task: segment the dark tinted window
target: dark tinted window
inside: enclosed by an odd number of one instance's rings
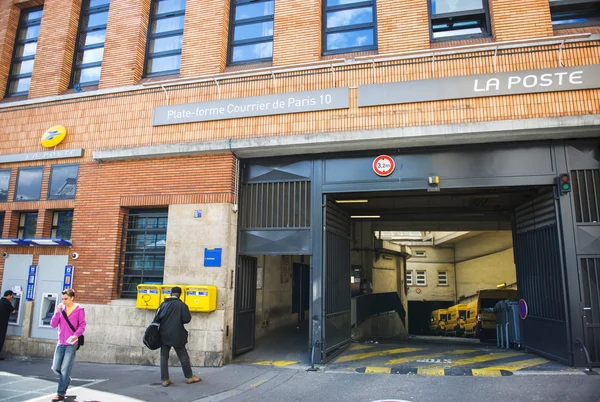
[[[58,211],[54,213],[52,225],[51,238],[57,238],[65,240],[70,240],[73,220],[73,211]]]
[[[580,0],[550,0],[552,24],[556,28],[569,28],[581,26],[587,26],[600,25],[600,1]]]
[[[23,239],[28,239],[35,238],[37,224],[38,214],[37,212],[23,212],[19,216],[18,238]]]
[[[22,10],[16,35],[16,39],[12,61],[7,84],[7,96],[14,96],[27,95],[30,85],[38,39],[39,31],[42,15],[42,7],[36,7]]]
[[[8,193],[10,182],[11,170],[9,169],[2,169],[4,170],[0,170],[0,202],[4,202],[8,201]]]
[[[51,171],[48,196],[48,199],[73,199],[75,198],[78,175],[78,165],[53,165]]]
[[[35,201],[40,200],[41,189],[43,174],[43,167],[34,167],[32,168],[19,168],[18,173],[15,194],[14,201]]]
[[[324,0],[324,35],[323,53],[328,54],[369,50],[377,49],[376,17],[375,0],[360,1],[352,0]]]

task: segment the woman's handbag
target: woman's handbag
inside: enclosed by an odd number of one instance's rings
[[[62,314],[70,328],[73,332],[76,332],[76,330],[69,320],[69,319],[65,311],[66,310],[61,310]],[[78,342],[77,349],[75,350],[79,350],[80,347],[84,345],[84,335],[80,335],[79,337],[78,335]]]

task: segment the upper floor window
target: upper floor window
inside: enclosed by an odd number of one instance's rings
[[[550,6],[552,23],[555,28],[569,28],[583,26],[600,25],[600,1],[582,0],[550,0]]]
[[[38,216],[38,212],[23,212],[19,214],[18,237],[20,239],[31,239],[35,238]]]
[[[413,271],[411,270],[407,270],[406,273],[406,285],[408,286],[412,286],[413,284]]]
[[[82,3],[78,37],[77,39],[72,80],[72,84],[84,86],[89,85],[95,85],[99,83],[106,33],[106,29],[108,17],[108,12],[110,0],[84,0]]]
[[[186,0],[152,0],[148,40],[145,64],[145,77],[174,74],[178,74],[180,70]],[[202,57],[200,54],[196,57]]]
[[[229,64],[268,61],[272,60],[273,50],[274,6],[274,0],[232,0],[231,21],[231,31],[229,45]]]
[[[324,17],[323,54],[330,54],[370,50],[377,49],[376,17],[375,0],[324,0]]]
[[[7,202],[8,200],[8,193],[10,181],[11,171],[10,169],[3,169],[1,170],[0,171],[0,202]]]
[[[419,286],[425,286],[427,285],[426,276],[426,271],[416,271],[416,285]]]
[[[74,199],[75,197],[78,175],[78,171],[79,165],[75,164],[70,164],[68,165],[53,165],[51,170],[48,193],[48,199]]]
[[[448,282],[447,271],[438,271],[438,285],[441,286],[448,286]]]
[[[5,213],[3,212],[1,213],[0,214],[0,238],[2,238],[3,229],[4,223],[4,219]]]
[[[22,10],[17,31],[13,57],[10,69],[7,86],[7,96],[18,96],[27,95],[29,91],[35,56],[42,15],[42,7],[36,7]]]
[[[437,40],[452,39],[452,40],[486,36],[490,35],[488,11],[488,4],[487,0],[430,0],[431,36],[433,40]]]
[[[19,168],[14,199],[16,201],[36,201],[40,200],[43,173],[44,167],[29,167],[27,168]]]

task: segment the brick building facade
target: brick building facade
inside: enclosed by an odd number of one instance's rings
[[[244,1],[214,0],[200,2],[140,0],[85,1],[77,0],[4,0],[0,5],[0,93],[7,94],[0,103],[0,155],[23,155],[15,161],[1,161],[0,170],[11,171],[6,201],[0,204],[3,225],[0,238],[18,238],[22,213],[38,212],[35,238],[52,238],[52,222],[55,211],[73,211],[71,246],[4,245],[0,250],[12,255],[32,255],[31,265],[38,265],[40,255],[65,256],[76,271],[74,283],[80,301],[88,306],[92,323],[87,347],[80,352],[85,360],[108,362],[157,362],[138,342],[149,315],[121,297],[124,234],[123,219],[132,211],[161,208],[169,210],[169,226],[177,214],[217,207],[223,229],[181,224],[179,232],[169,229],[164,280],[217,285],[219,292],[218,310],[191,330],[191,354],[195,364],[220,365],[232,359],[230,328],[233,324],[233,277],[236,266],[236,215],[232,209],[238,198],[236,157],[294,155],[356,150],[355,145],[369,143],[371,134],[401,128],[405,133],[374,136],[372,149],[385,149],[388,142],[399,148],[586,137],[598,137],[600,89],[586,89],[358,107],[358,87],[365,85],[600,64],[600,25],[596,7],[589,10],[589,23],[559,23],[548,0],[525,1],[483,0],[477,33],[437,36],[433,21],[432,2],[425,0],[396,1],[382,0],[361,2],[363,8],[372,7],[373,46],[327,49],[327,13],[345,12],[340,2],[275,0],[271,31],[260,31],[265,43],[272,43],[271,55],[235,62],[233,25]],[[327,89],[349,87],[349,108],[153,126],[154,107]],[[83,49],[81,9],[108,5],[100,77],[90,85],[78,85],[72,71],[78,64],[75,49]],[[148,42],[163,6],[168,10],[185,9],[177,44],[164,48],[181,58],[174,74],[148,73],[148,53],[161,45]],[[28,91],[11,96],[10,84],[21,79],[14,72],[23,14],[34,7],[43,10]],[[171,250],[177,250],[175,237],[187,234],[199,248],[222,247],[226,250],[221,272],[194,269],[203,257],[199,252],[185,262]],[[47,199],[53,165],[74,163],[79,165],[76,196],[68,199]],[[39,200],[16,201],[18,169],[42,166],[43,170]],[[55,158],[40,146],[41,134],[56,124],[67,128],[66,138],[54,151],[83,149],[83,156]],[[25,329],[7,345],[15,354],[48,355],[52,343],[29,335]],[[112,323],[111,314],[118,314],[119,323],[129,327],[127,341],[117,341],[115,352],[96,353],[111,342],[102,338],[102,327]],[[501,134],[490,126],[504,121],[516,127]],[[453,129],[469,124],[483,129],[480,134]],[[549,130],[526,137],[528,124]],[[247,3],[261,6],[260,17],[268,16],[268,1]],[[0,275],[4,273],[6,259],[0,259]],[[33,322],[33,301],[26,312]],[[442,19],[434,24],[450,24]]]

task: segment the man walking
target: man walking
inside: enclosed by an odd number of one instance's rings
[[[166,387],[171,385],[168,372],[169,356],[171,347],[173,347],[179,359],[188,384],[199,382],[201,379],[193,375],[190,362],[189,356],[185,346],[187,343],[188,333],[184,326],[191,321],[191,315],[188,306],[179,299],[183,290],[179,287],[173,287],[171,291],[171,298],[166,299],[160,306],[154,321],[160,324],[161,353],[160,359],[162,387]]]
[[[3,296],[0,300],[0,353],[2,350],[7,331],[10,315],[15,313],[16,311],[11,302],[14,292],[10,290],[6,290]],[[4,358],[0,356],[0,360],[4,360]]]

